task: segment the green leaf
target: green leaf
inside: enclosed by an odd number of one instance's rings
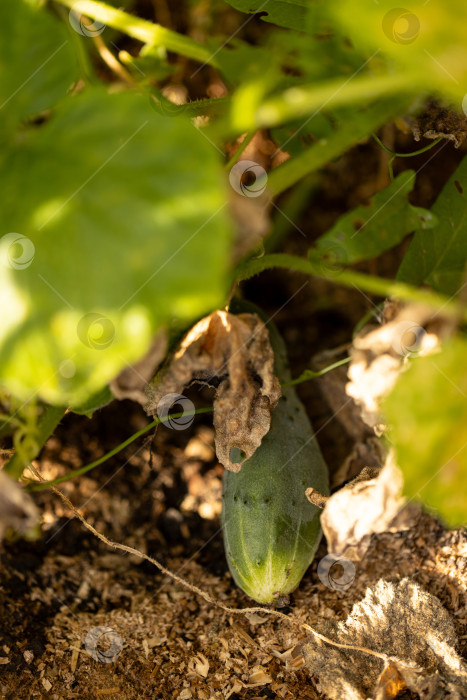
[[[101,391],[89,397],[89,399],[81,405],[73,407],[73,412],[80,415],[84,415],[89,418],[92,418],[94,412],[110,403],[115,398],[107,385]]]
[[[187,323],[222,303],[226,289],[230,232],[228,223],[226,180],[218,154],[187,119],[161,116],[151,107],[149,98],[132,93],[109,94],[99,88],[69,99],[45,125],[28,131],[21,143],[7,153],[0,174],[6,188],[0,206],[3,231],[16,232],[0,238],[0,303],[3,310],[0,331],[0,379],[13,394],[26,398],[35,393],[50,403],[79,406],[106,385],[121,369],[144,355],[156,330],[166,324]]]
[[[415,184],[415,173],[412,169],[402,172],[388,187],[375,195],[368,206],[360,206],[342,216],[329,231],[317,240],[316,247],[310,251],[310,255],[328,254],[331,249],[341,263],[350,264],[376,257],[399,243],[411,231],[432,227],[437,222],[429,210],[412,206],[407,199]]]
[[[253,46],[236,38],[229,40],[228,44],[222,51],[218,51],[217,46],[221,43],[221,39],[210,42],[213,52],[217,53],[217,62],[222,76],[228,81],[229,85],[234,86],[244,83],[247,75],[250,81],[253,76],[257,76],[263,74],[270,66],[272,61],[277,67],[277,79],[280,80],[281,74],[279,63],[276,57],[271,55],[266,46],[261,46],[257,45]],[[285,53],[282,49],[281,56]]]
[[[309,0],[265,0],[227,0],[228,3],[236,9],[248,13],[257,13],[261,12],[262,19],[266,21],[282,27],[294,29],[298,31],[306,31],[307,25],[308,8],[310,4]]]
[[[414,84],[414,90],[440,91],[456,100],[459,110],[466,91],[467,79],[467,5],[464,0],[451,0],[447,2],[427,2],[423,0],[406,0],[400,7],[391,0],[380,0],[376,3],[372,0],[333,0],[333,2],[319,3],[318,11],[311,10],[309,21],[318,27],[322,26],[324,12],[329,24],[346,35],[357,50],[386,56],[399,72],[416,73],[419,77],[418,84]]]
[[[236,38],[230,39],[221,52],[217,48],[222,42],[221,37],[209,43],[216,55],[217,62],[219,69],[230,85],[243,85],[252,81],[257,77],[275,73],[270,85],[275,92],[280,90],[308,83],[314,83],[342,76],[344,80],[361,71],[365,58],[352,47],[341,37],[320,36],[314,37],[304,34],[286,34],[283,29],[271,27],[262,39],[261,45],[251,45]],[[293,41],[284,41],[284,37],[293,36]]]
[[[302,34],[295,35],[293,42],[284,42],[284,31],[272,29],[269,33],[269,39],[266,53],[270,65],[272,55],[280,59],[279,65],[282,70],[282,76],[274,81],[274,92],[313,84],[317,87],[326,80],[332,80],[342,75],[342,84],[361,72],[365,59],[358,53],[341,37],[324,36],[312,37]],[[286,126],[276,127],[270,131],[279,145],[286,143],[285,150],[292,155],[297,155],[313,142],[333,135],[336,130],[353,118],[355,111],[355,105],[346,105],[337,109],[330,109],[323,99],[323,108],[315,108],[309,117],[289,121]]]
[[[403,471],[406,494],[411,498],[421,499],[428,506],[437,510],[451,526],[466,524],[467,520],[467,492],[465,488],[467,469],[467,369],[465,361],[467,353],[467,339],[459,338],[445,345],[441,353],[413,359],[407,371],[401,374],[394,388],[385,401],[383,408],[390,425],[390,438],[396,449],[397,461]]]
[[[463,283],[467,261],[467,158],[464,158],[445,186],[432,208],[432,212],[438,220],[438,225],[430,230],[420,231],[415,234],[398,272],[398,279],[414,284],[428,283],[436,290],[449,295],[454,295],[459,291]]]
[[[12,131],[16,126],[16,122],[35,115],[53,106],[63,97],[77,76],[77,66],[68,29],[50,13],[32,6],[23,0],[0,3],[0,125],[3,132],[0,139],[5,136],[5,130]]]

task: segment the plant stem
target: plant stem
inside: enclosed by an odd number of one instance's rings
[[[55,0],[59,3],[71,9],[75,6],[75,10],[80,13],[126,34],[148,46],[161,46],[168,50],[216,67],[217,63],[212,51],[197,41],[154,23],[147,21],[115,8],[97,0],[79,0],[79,4],[74,0]]]
[[[394,74],[347,77],[342,77],[321,83],[290,88],[279,95],[266,100],[259,106],[254,114],[244,113],[243,118],[243,123],[238,119],[235,125],[244,130],[273,126],[308,115],[317,110],[328,109],[350,104],[362,104],[392,95],[410,94],[415,88],[419,88],[418,74],[404,73],[394,73]]]
[[[103,463],[132,443],[137,439],[151,430],[169,417],[157,418],[146,426],[132,435],[114,448],[101,457],[89,464],[68,473],[51,481],[41,483],[28,486],[28,491],[39,491],[61,483],[86,473]],[[183,412],[171,414],[169,418],[185,417],[192,414],[197,415],[205,413],[212,412],[213,407],[205,407],[192,412]]]
[[[394,157],[411,157],[422,154],[425,152],[430,150],[441,141],[444,140],[442,136],[438,138],[426,146],[419,149],[415,151],[408,153],[401,153],[393,151],[384,144],[375,133],[371,133],[374,139],[383,150]]]
[[[324,375],[330,371],[350,362],[351,358],[347,357],[332,364],[318,371],[314,371],[309,369],[306,370],[297,378],[282,384],[283,388],[296,385],[312,379],[318,378]]]
[[[384,306],[384,302],[381,302],[365,314],[358,322],[354,328],[352,334],[352,338],[355,338],[363,327],[372,319],[376,318],[378,321],[378,315],[381,313]]]
[[[393,163],[396,157],[406,158],[422,154],[427,151],[430,150],[442,140],[444,140],[442,136],[438,138],[431,143],[424,147],[410,153],[401,153],[395,152],[390,149],[386,146],[383,143],[375,133],[371,133],[374,139],[383,150],[392,156],[388,163],[388,167],[391,183],[394,179]]]
[[[244,138],[242,142],[228,162],[226,163],[225,168],[226,170],[230,170],[237,161],[243,152],[249,144],[253,138],[257,131],[252,131],[251,133],[247,133]]]
[[[350,269],[326,271],[318,263],[297,256],[286,254],[270,254],[259,258],[250,259],[240,265],[237,270],[237,281],[246,280],[267,269],[276,268],[283,268],[330,280],[345,286],[358,288],[382,297],[387,297],[391,296],[405,301],[423,303],[446,315],[467,321],[467,311],[463,306],[449,298],[429,290],[420,289],[404,283],[361,273]]]
[[[23,453],[16,451],[4,467],[4,471],[10,476],[15,479],[19,479],[24,469],[31,460],[34,459],[49,437],[55,429],[66,412],[66,407],[60,406],[58,407],[46,405],[42,414],[38,420],[37,425],[37,431],[35,439],[36,454]]]

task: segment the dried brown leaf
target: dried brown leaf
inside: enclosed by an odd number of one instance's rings
[[[457,639],[451,617],[436,597],[423,590],[419,585],[407,578],[395,583],[380,579],[374,587],[367,589],[364,599],[354,605],[346,620],[338,623],[322,620],[317,630],[338,643],[362,647],[381,654],[383,659],[361,651],[335,648],[312,637],[301,648],[309,672],[318,678],[318,689],[332,700],[358,700],[392,698],[397,687],[403,683],[423,700],[441,699],[460,700],[467,697],[467,667],[455,650]]]
[[[329,497],[322,494],[318,491],[312,487],[308,487],[305,491],[305,495],[309,502],[316,506],[320,508],[324,508],[329,499]]]
[[[375,435],[374,431],[362,420],[360,408],[355,401],[349,401],[346,391],[346,385],[348,381],[347,370],[349,366],[342,366],[321,376],[316,382],[321,395],[340,425],[342,438],[339,442],[334,444],[334,467],[330,474],[332,490],[355,477],[368,465],[381,467],[384,460],[382,443]],[[347,347],[341,346],[335,349],[322,351],[313,355],[310,366],[314,370],[321,370],[333,363]],[[316,500],[310,502],[322,506]]]
[[[467,120],[465,114],[455,109],[449,104],[443,104],[430,100],[425,106],[424,112],[416,117],[412,116],[404,116],[403,120],[408,124],[416,141],[420,141],[422,137],[430,139],[434,139],[441,137],[454,142],[456,149],[462,144],[467,134]]]
[[[346,386],[348,379],[348,366],[345,365],[325,374],[317,380],[320,392],[347,436],[355,442],[362,442],[374,434],[362,420],[359,409],[354,402],[349,401],[346,392]],[[335,362],[338,357],[335,351],[326,350],[313,355],[310,365],[312,369],[320,370]],[[343,354],[341,347],[339,355]]]
[[[333,487],[341,486],[345,482],[356,477],[369,465],[373,468],[380,469],[384,461],[386,452],[384,445],[381,440],[373,434],[372,437],[368,437],[362,441],[356,442],[351,451],[333,475],[332,484]]]
[[[321,517],[321,525],[328,544],[329,553],[343,555],[347,558],[356,560],[360,559],[368,545],[369,535],[386,531],[397,516],[404,502],[402,495],[402,475],[394,463],[390,454],[382,470],[367,468],[357,478],[335,493],[328,499]]]
[[[185,337],[175,353],[169,366],[156,385],[148,390],[148,400],[144,409],[150,414],[156,413],[159,402],[168,394],[179,394],[192,380],[215,381],[218,386],[214,403],[214,420],[217,459],[228,469],[238,473],[243,462],[252,456],[270,427],[270,414],[281,396],[280,384],[274,374],[274,356],[265,324],[254,314],[233,315],[224,311],[217,311],[198,322]],[[230,452],[234,447],[244,453],[244,457],[238,464],[230,460]]]
[[[385,667],[378,680],[378,685],[376,695],[376,700],[394,700],[401,691],[407,688],[405,683],[395,664],[390,662]]]
[[[412,304],[401,308],[389,303],[388,314],[391,319],[379,327],[356,337],[353,342],[350,354],[352,359],[348,371],[349,382],[346,386],[346,393],[353,398],[360,408],[363,421],[373,429],[377,435],[381,435],[386,427],[380,412],[381,399],[391,390],[404,366],[414,357],[434,352],[439,346],[440,336],[450,331],[451,324],[441,317],[436,318],[431,308],[421,304]]]

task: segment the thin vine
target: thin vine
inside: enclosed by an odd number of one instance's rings
[[[388,167],[391,181],[394,181],[393,162],[396,157],[407,158],[422,154],[430,150],[444,138],[442,136],[438,138],[431,143],[424,147],[412,152],[408,153],[401,153],[393,151],[385,145],[373,131],[372,135],[374,139],[379,145],[383,150],[392,156],[388,163]]]

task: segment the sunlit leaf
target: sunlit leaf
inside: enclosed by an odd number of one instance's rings
[[[156,329],[175,320],[186,322],[221,303],[225,289],[229,238],[226,183],[218,154],[186,118],[164,117],[153,109],[148,98],[130,93],[108,94],[103,90],[93,90],[67,101],[46,124],[29,131],[20,144],[8,150],[0,176],[8,185],[8,195],[0,203],[0,217],[5,235],[0,236],[0,303],[4,311],[0,333],[0,376],[6,387],[24,399],[35,393],[50,403],[82,404],[128,364],[145,354]]]
[[[440,91],[456,99],[459,110],[466,91],[467,79],[467,4],[462,0],[452,0],[442,3],[423,0],[408,0],[401,6],[396,6],[392,0],[363,0],[336,0],[320,4],[333,28],[346,34],[357,49],[386,56],[399,69],[419,76],[418,88]],[[309,22],[321,22],[322,9],[318,12],[312,9],[309,16]]]
[[[391,426],[389,436],[396,450],[398,464],[403,470],[406,494],[423,502],[440,513],[445,521],[453,526],[465,524],[467,520],[467,492],[465,486],[467,471],[467,368],[465,360],[467,356],[467,339],[459,338],[446,345],[441,353],[412,359],[408,370],[402,373],[393,390],[384,403],[384,412]]]

